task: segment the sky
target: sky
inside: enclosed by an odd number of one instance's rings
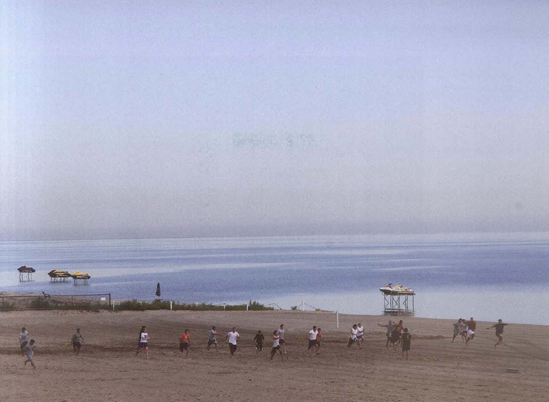
[[[430,233],[508,231],[549,231],[549,2],[539,1],[342,1],[90,1],[86,2],[5,0],[0,5],[0,240],[295,235],[375,233]]]

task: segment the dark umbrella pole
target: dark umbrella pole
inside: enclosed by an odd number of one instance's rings
[[[156,294],[156,295],[160,300],[161,294],[160,283],[157,283]]]

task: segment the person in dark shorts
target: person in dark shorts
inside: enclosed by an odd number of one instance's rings
[[[460,318],[455,322],[453,324],[453,336],[452,343],[454,343],[455,342],[455,338],[459,335],[460,331],[461,323],[462,319]]]
[[[188,356],[190,345],[190,337],[189,330],[185,329],[179,340],[180,344],[179,345],[180,352],[183,353],[184,350],[185,352],[185,357],[189,357]]]
[[[254,340],[256,344],[256,354],[263,350],[263,341],[265,337],[264,336],[261,331],[262,330],[258,330],[257,334],[255,335]]]
[[[212,328],[209,333],[209,337],[208,341],[207,350],[209,350],[212,345],[215,347],[216,351],[219,351],[217,345],[216,334],[217,336],[216,326],[212,326]]]
[[[238,332],[236,332],[236,327],[233,327],[231,331],[226,335],[226,342],[228,342],[230,352],[232,358],[237,349],[237,340],[239,336]]]
[[[316,326],[313,326],[311,330],[308,333],[308,350],[315,351],[316,349],[316,340],[318,332]]]
[[[72,344],[74,353],[77,355],[79,354],[81,347],[84,341],[84,339],[81,333],[80,332],[80,328],[78,328],[77,327],[75,335],[74,333],[71,340]]]
[[[23,327],[21,332],[18,337],[19,337],[20,347],[22,355],[23,357],[25,354],[24,349],[27,344],[28,344],[29,334],[25,327]]]
[[[393,330],[391,333],[390,342],[393,347],[393,351],[396,351],[396,347],[400,339],[401,335],[400,331],[399,331],[397,326],[396,325],[393,329]]]
[[[401,338],[402,336],[404,327],[403,320],[400,320],[396,327],[399,333],[399,338],[397,342],[397,344],[399,347],[401,342]]]
[[[137,356],[140,351],[142,351],[146,354],[146,358],[148,359],[149,351],[148,345],[149,335],[146,326],[142,326],[139,335],[138,347],[135,356]]]
[[[404,328],[404,332],[402,335],[402,358],[406,357],[404,358],[408,361],[408,356],[411,346],[411,341],[412,335],[408,332],[408,328]]]
[[[494,349],[495,348],[500,344],[503,342],[503,336],[504,326],[509,325],[505,323],[503,323],[502,319],[499,319],[497,323],[492,326],[485,328],[488,329],[495,328],[495,334],[498,339],[498,342],[494,345]]]
[[[378,326],[387,328],[386,335],[387,339],[386,344],[386,348],[388,349],[391,337],[392,332],[394,328],[394,324],[392,320],[389,320],[388,325],[384,325],[378,324]]]
[[[285,354],[287,353],[286,347],[285,336],[285,331],[284,324],[281,324],[278,330],[278,331],[280,338],[280,340],[279,338],[282,353]]]
[[[280,337],[279,332],[280,331],[276,330],[273,333],[273,343],[271,351],[271,360],[273,360],[274,356],[278,350],[278,353],[279,351],[282,361],[284,358],[284,356],[281,349],[280,342]]]

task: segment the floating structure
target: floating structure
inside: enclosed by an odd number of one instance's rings
[[[28,282],[33,281],[33,273],[37,271],[33,267],[22,266],[17,269],[19,272],[19,281],[22,282]]]
[[[52,282],[66,282],[69,277],[70,279],[71,275],[68,271],[58,270],[53,270],[49,272],[48,271],[48,276],[50,276],[51,283]]]
[[[82,284],[84,285],[88,285],[88,281],[91,277],[88,273],[84,273],[79,271],[74,271],[70,276],[72,277],[74,281],[74,285]]]
[[[383,313],[386,315],[414,315],[415,311],[415,303],[414,301],[415,293],[413,289],[399,285],[393,286],[390,282],[379,289],[383,293],[384,299],[384,308]]]

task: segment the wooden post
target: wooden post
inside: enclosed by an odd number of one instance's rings
[[[339,314],[337,310],[336,313],[336,328],[339,329]]]

